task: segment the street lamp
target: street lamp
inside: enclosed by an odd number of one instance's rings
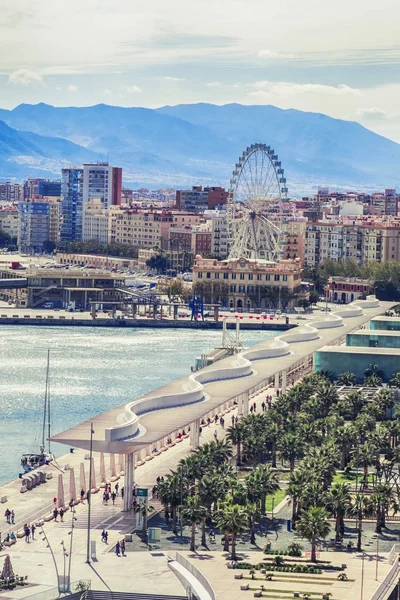
[[[91,423],[90,428],[90,453],[89,458],[90,462],[89,467],[89,488],[87,493],[88,509],[87,534],[87,557],[86,562],[90,565],[90,535],[91,513],[91,493],[92,471],[92,465],[93,443],[93,436],[94,432],[93,427],[93,423]]]

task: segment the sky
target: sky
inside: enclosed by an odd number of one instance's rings
[[[168,104],[204,102],[216,103],[271,104],[279,107],[324,113],[337,118],[357,121],[378,133],[400,142],[400,43],[398,33],[400,18],[400,3],[390,0],[275,0],[86,0],[0,0],[0,108],[12,108],[19,104],[44,102],[58,106],[81,106],[102,103],[125,106],[159,107]]]

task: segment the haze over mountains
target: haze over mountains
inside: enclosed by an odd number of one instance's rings
[[[153,187],[194,185],[198,183],[227,185],[235,162],[245,147],[251,143],[262,142],[272,146],[278,154],[286,173],[289,191],[295,195],[313,191],[319,185],[328,185],[332,187],[380,189],[384,187],[400,187],[400,145],[368,130],[357,123],[338,120],[321,114],[281,109],[271,106],[246,106],[235,104],[220,106],[205,104],[166,106],[158,109],[126,108],[101,104],[89,107],[55,107],[41,103],[36,105],[21,104],[12,110],[0,109],[0,179],[45,176],[59,177],[61,166],[108,159],[112,165],[124,167],[124,185],[144,185]]]

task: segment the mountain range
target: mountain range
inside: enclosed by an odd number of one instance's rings
[[[124,185],[168,186],[175,187],[199,184],[227,185],[234,165],[242,151],[251,143],[262,142],[274,148],[284,167],[290,193],[294,195],[313,192],[320,184],[345,189],[377,189],[400,186],[400,145],[369,130],[357,123],[335,119],[322,114],[280,109],[273,106],[259,106],[196,104],[170,106],[154,109],[132,107],[126,108],[101,104],[89,107],[56,107],[41,103],[36,105],[22,104],[12,110],[0,109],[0,180],[33,176],[59,177],[61,166],[106,160],[116,166],[123,166]]]

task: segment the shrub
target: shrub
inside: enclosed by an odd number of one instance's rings
[[[299,543],[295,542],[293,542],[288,546],[287,553],[289,556],[300,557],[302,554],[303,547]]]

